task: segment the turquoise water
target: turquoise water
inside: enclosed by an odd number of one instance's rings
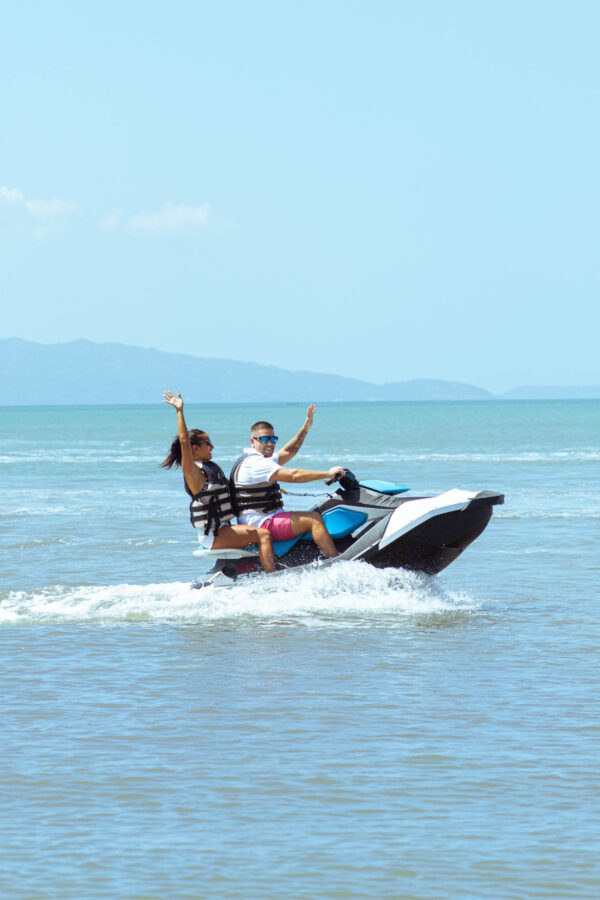
[[[265,576],[233,591],[192,592],[187,586],[200,572],[179,475],[157,468],[174,433],[174,414],[167,407],[1,409],[0,630],[3,681],[0,892],[12,898],[597,897],[600,892],[599,842],[598,606],[600,523],[600,402],[527,402],[322,405],[297,464],[317,468],[343,463],[363,477],[392,478],[433,493],[452,487],[499,489],[507,495],[483,536],[435,580],[353,564],[286,575],[274,587]],[[302,424],[303,406],[188,408],[189,425],[209,429],[221,464],[234,461],[250,422],[266,416],[285,437]],[[312,499],[298,496],[293,505],[307,507]]]

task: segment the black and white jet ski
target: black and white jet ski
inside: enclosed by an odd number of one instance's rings
[[[347,470],[339,480],[339,488],[313,509],[320,512],[339,552],[334,560],[325,560],[309,534],[286,541],[273,542],[278,570],[301,567],[321,560],[323,565],[335,564],[341,560],[363,561],[379,568],[387,567],[407,569],[432,575],[440,572],[452,562],[483,532],[491,517],[494,505],[504,503],[504,495],[494,492],[453,489],[435,496],[418,496],[401,484],[379,481],[358,481],[351,471]],[[206,560],[215,560],[214,568],[201,580],[195,583],[193,587],[202,587],[214,581],[220,585],[231,584],[241,576],[261,571],[257,548],[242,550],[195,550],[194,555]]]

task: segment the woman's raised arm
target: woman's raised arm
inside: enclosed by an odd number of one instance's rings
[[[180,392],[176,397],[171,391],[164,391],[163,396],[164,402],[172,406],[177,412],[178,436],[181,448],[181,464],[185,480],[190,490],[195,494],[203,490],[205,482],[205,476],[200,467],[195,464],[188,430],[184,415],[184,402]]]

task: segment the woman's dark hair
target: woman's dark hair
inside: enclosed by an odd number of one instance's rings
[[[172,442],[168,453],[166,457],[160,465],[165,468],[180,467],[182,459],[182,452],[179,437],[176,437]],[[202,430],[192,428],[189,432],[190,445],[197,445],[208,438],[207,433]]]

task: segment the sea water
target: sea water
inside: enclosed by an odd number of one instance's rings
[[[192,591],[189,583],[209,567],[191,555],[195,542],[180,473],[158,468],[177,429],[169,407],[7,408],[0,410],[0,637],[3,708],[0,745],[0,895],[12,898],[295,898],[596,897],[600,895],[598,678],[600,539],[600,402],[495,402],[320,405],[297,464],[307,468],[350,467],[358,476],[398,480],[420,491],[439,492],[452,487],[499,490],[507,495],[484,533],[449,569],[435,578],[353,564],[250,579],[233,590]],[[306,410],[301,406],[207,406],[186,407],[189,425],[209,430],[217,460],[226,470],[240,452],[252,421],[267,417],[284,440],[301,426]],[[287,497],[289,507],[309,508],[318,497]],[[318,494],[322,483],[291,490]]]

